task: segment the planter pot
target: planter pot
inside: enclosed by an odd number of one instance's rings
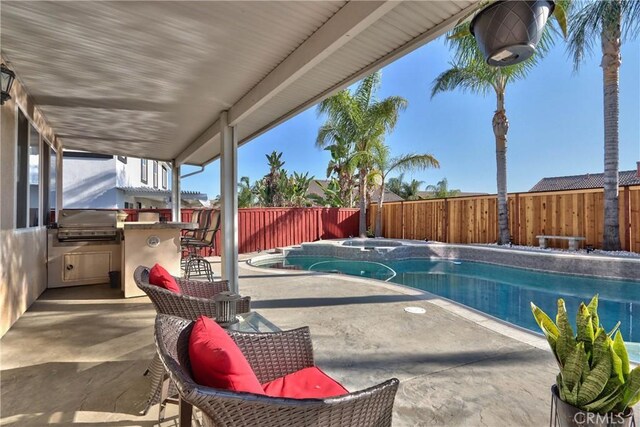
[[[633,409],[629,408],[625,413],[619,414],[610,413],[605,415],[584,411],[569,404],[561,400],[558,393],[557,385],[553,385],[551,389],[555,408],[555,415],[552,408],[552,420],[551,425],[562,427],[630,427],[635,425],[633,413]]]
[[[496,66],[514,65],[527,59],[533,54],[540,39],[545,25],[548,18],[553,11],[555,4],[553,0],[524,1],[518,0],[504,0],[493,3],[478,13],[473,19],[470,25],[470,31],[475,37],[478,45],[489,65]]]

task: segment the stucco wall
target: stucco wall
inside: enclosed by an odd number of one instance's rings
[[[15,229],[16,193],[16,121],[18,104],[44,137],[53,143],[55,148],[60,152],[60,147],[52,131],[19,82],[15,81],[10,100],[0,107],[0,276],[0,337],[4,334],[46,288],[46,229],[42,227]]]
[[[105,158],[79,157],[64,157],[63,189],[64,208],[118,208],[118,198],[116,186],[117,173],[115,157]]]

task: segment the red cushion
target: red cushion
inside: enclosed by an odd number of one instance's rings
[[[263,385],[264,391],[266,395],[274,397],[295,398],[324,398],[348,394],[348,392],[341,384],[334,380],[317,367],[309,367],[285,376],[274,380]]]
[[[194,324],[189,340],[189,355],[194,380],[199,384],[215,388],[260,394],[264,394],[262,387],[247,360],[231,337],[213,320],[207,317],[200,316]]]
[[[150,284],[158,286],[176,293],[180,293],[181,291],[175,279],[168,271],[158,264],[157,263],[149,270],[149,282]]]

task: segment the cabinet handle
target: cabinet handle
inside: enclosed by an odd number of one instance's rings
[[[70,264],[66,266],[66,270],[70,271],[74,269],[74,266],[71,264]]]

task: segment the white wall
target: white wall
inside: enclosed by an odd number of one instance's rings
[[[16,201],[16,174],[17,140],[16,136],[17,104],[41,133],[45,137],[60,151],[60,147],[53,132],[20,83],[16,81],[13,86],[10,100],[0,107],[0,277],[0,336],[4,335],[14,322],[18,319],[46,288],[46,230],[43,226],[20,229],[15,229]]]
[[[117,160],[113,157],[105,158],[81,157],[73,157],[65,156],[63,171],[63,199],[65,208],[118,208],[118,198],[116,186],[116,164]]]

